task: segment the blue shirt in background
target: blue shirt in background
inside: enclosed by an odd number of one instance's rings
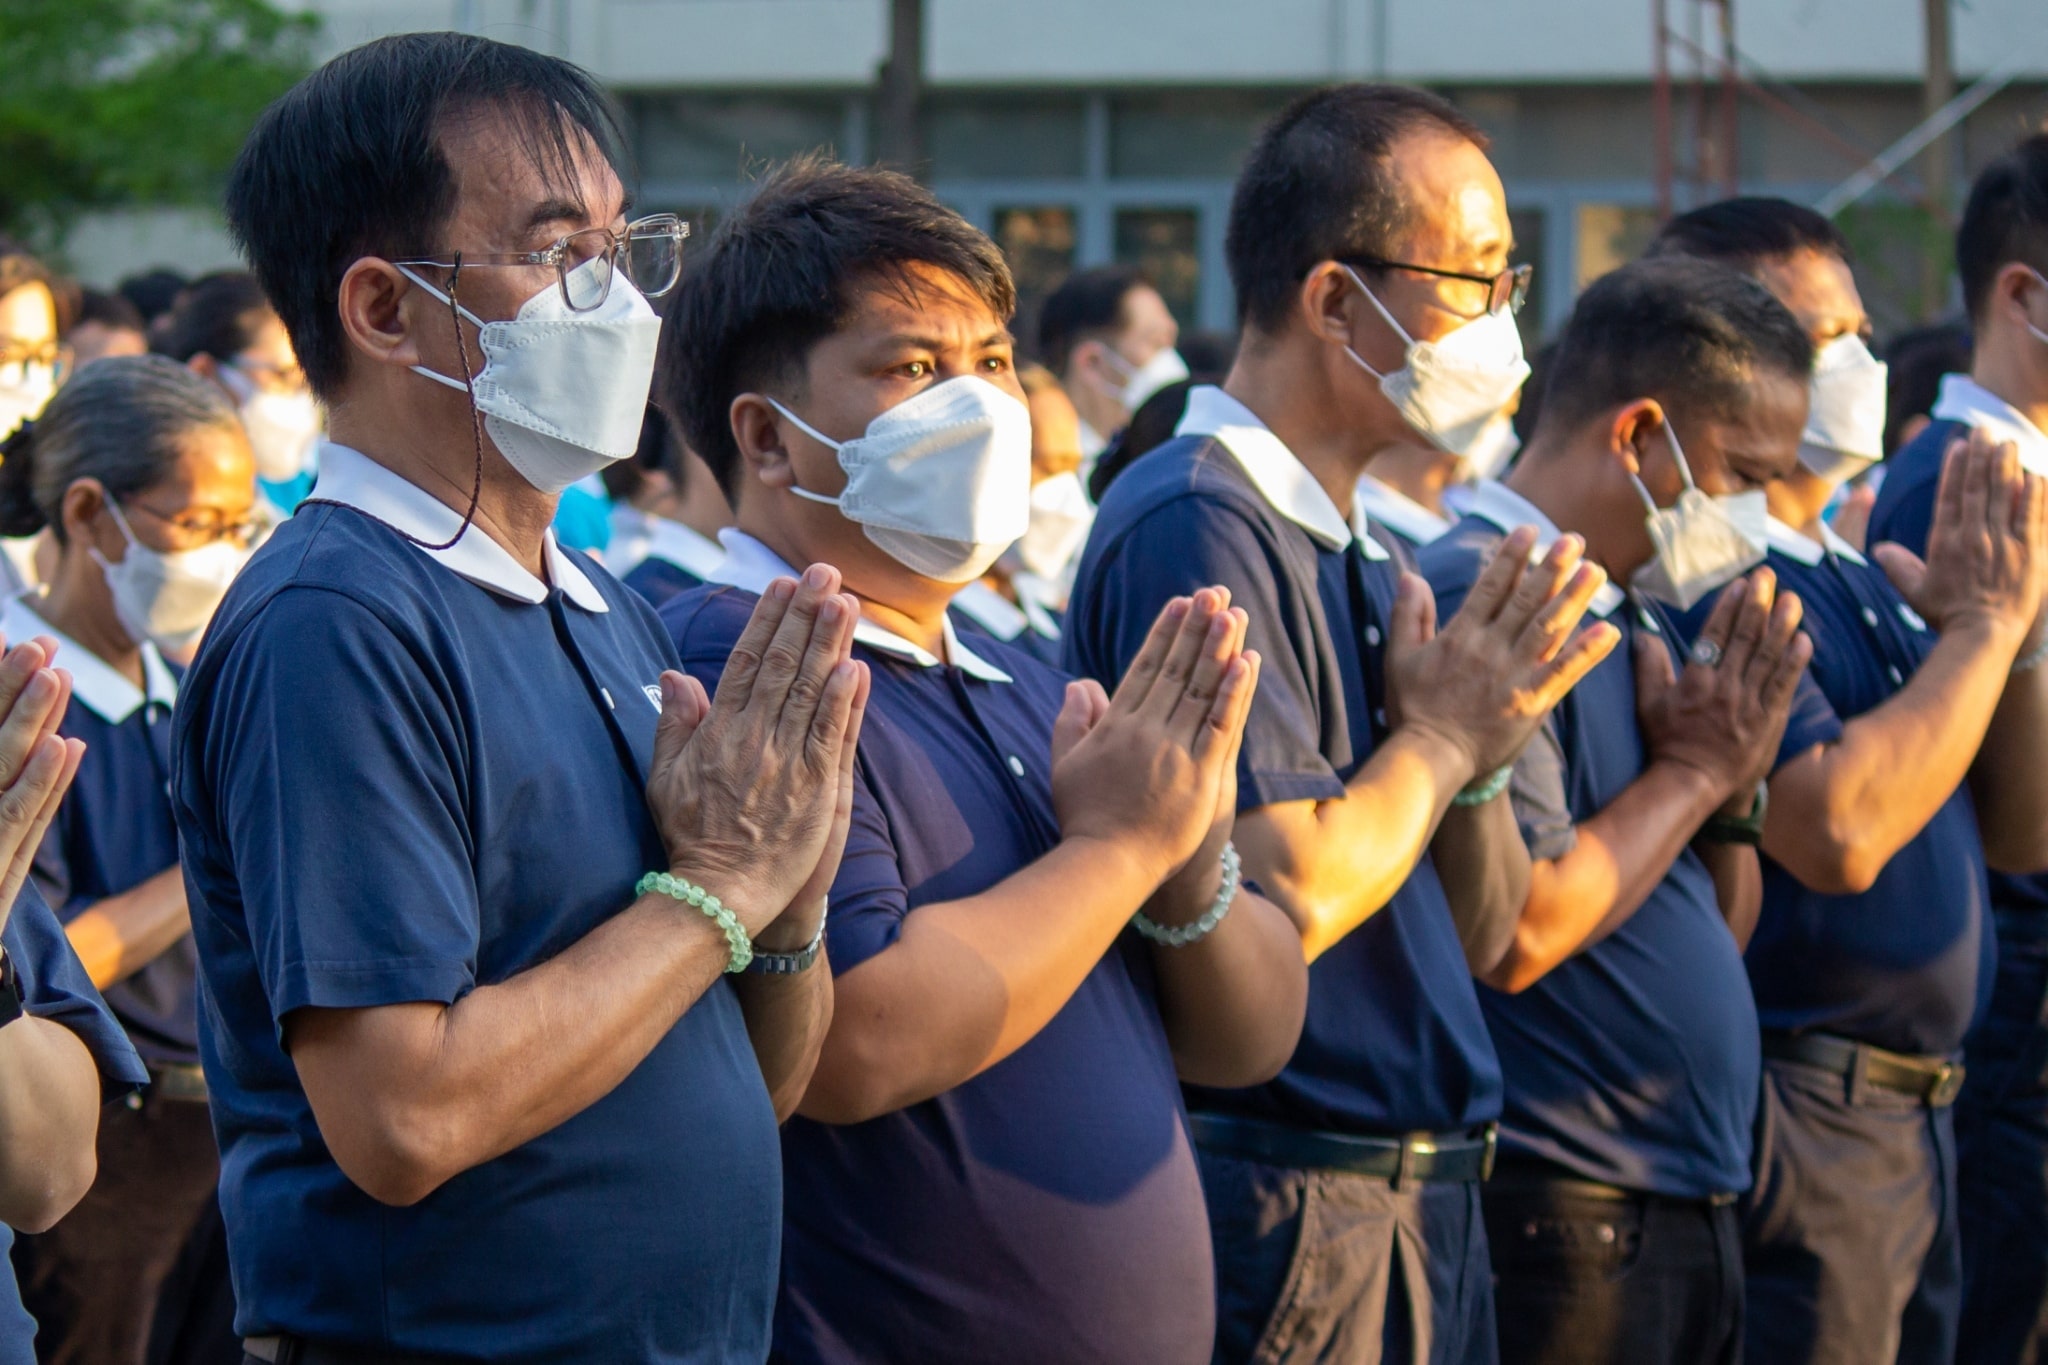
[[[58,731],[87,745],[78,773],[35,857],[32,874],[39,891],[66,925],[107,896],[118,895],[178,865],[177,835],[168,793],[171,717],[177,689],[175,674],[149,643],[142,646],[145,688],[138,688],[121,673],[48,624],[24,598],[16,598],[0,612],[0,635],[13,642],[44,634],[59,641],[57,664],[73,674],[73,694]],[[137,971],[103,992],[144,1061],[161,1064],[198,1065],[195,948],[189,933]]]
[[[111,1099],[147,1082],[147,1073],[117,1021],[101,999],[71,947],[57,919],[31,882],[22,889],[0,934],[0,943],[17,972],[25,1013],[63,1025],[82,1040],[100,1071],[105,1097]],[[12,1229],[0,1223],[0,1365],[35,1365],[33,1346],[36,1325],[22,1306],[11,1262]]]
[[[1713,879],[1689,846],[1635,912],[1605,938],[1569,958],[1518,995],[1480,987],[1480,997],[1507,1083],[1500,1138],[1504,1149],[1548,1160],[1592,1181],[1678,1198],[1699,1199],[1749,1188],[1751,1131],[1760,1086],[1760,1041],[1755,1007],[1736,942],[1720,910]],[[1609,586],[1588,614],[1620,629],[1622,641],[1557,707],[1517,764],[1510,797],[1533,859],[1557,859],[1575,847],[1575,826],[1601,812],[1641,775],[1648,761],[1637,717],[1633,638],[1643,630],[1671,642],[1672,626],[1660,607]],[[1419,557],[1445,619],[1457,610],[1510,529],[1534,524],[1545,548],[1559,533],[1540,510],[1500,484],[1484,484],[1475,492],[1473,512]]]
[[[1026,1365],[1198,1365],[1211,1357],[1215,1290],[1206,1215],[1146,946],[1126,932],[1042,1031],[1000,1062],[939,1096],[857,1125],[833,1126],[795,1117],[784,1127],[785,1217],[782,1293],[774,1331],[776,1360],[794,1362],[952,1361]],[[1061,837],[1051,798],[1050,741],[1068,678],[995,641],[949,639],[949,664],[864,621],[855,648],[871,669],[872,690],[860,741],[852,830],[830,897],[829,961],[843,975],[890,947],[921,906],[979,895],[1053,849]],[[715,576],[741,587],[713,587],[673,600],[663,613],[689,671],[713,687],[757,600],[753,593],[789,569],[758,541],[727,531],[728,559]]]
[[[1239,811],[1290,801],[1335,799],[1387,734],[1383,695],[1384,646],[1399,567],[1356,510],[1347,518],[1257,416],[1216,387],[1194,388],[1176,438],[1133,463],[1107,490],[1087,545],[1065,626],[1068,666],[1113,688],[1170,597],[1222,584],[1250,617],[1245,647],[1262,655],[1262,672],[1240,752]],[[1272,1119],[1311,1129],[1380,1135],[1474,1127],[1499,1114],[1501,1075],[1441,883],[1427,853],[1391,902],[1311,964],[1306,1024],[1296,1053],[1280,1077],[1264,1086],[1238,1091],[1189,1090],[1190,1107]]]
[[[633,902],[636,879],[669,861],[644,800],[662,672],[675,654],[652,611],[597,567],[547,541],[545,584],[474,527],[449,550],[426,552],[391,528],[437,543],[453,534],[459,515],[362,455],[328,445],[320,501],[310,502],[257,553],[217,613],[182,693],[175,724],[174,794],[202,972],[201,1044],[222,1151],[221,1193],[242,1335],[287,1333],[381,1350],[490,1362],[759,1362],[767,1352],[780,1228],[780,1164],[774,1115],[731,986],[716,982],[609,1095],[542,1135],[450,1180],[410,1208],[380,1205],[350,1181],[329,1154],[282,1038],[292,1011],[457,1000],[550,960]]]

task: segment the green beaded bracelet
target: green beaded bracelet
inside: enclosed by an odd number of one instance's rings
[[[702,888],[666,872],[649,872],[636,886],[636,893],[640,895],[657,892],[694,907],[715,921],[726,937],[730,951],[726,974],[743,972],[754,957],[750,937],[734,914],[714,895]]]
[[[1227,841],[1221,855],[1222,878],[1211,906],[1199,919],[1188,925],[1171,927],[1159,924],[1141,911],[1133,916],[1132,925],[1140,935],[1153,942],[1170,947],[1182,947],[1201,940],[1214,931],[1233,905],[1241,882],[1241,862],[1233,844]]]
[[[1452,799],[1454,805],[1462,807],[1474,807],[1487,804],[1502,794],[1508,788],[1513,772],[1513,765],[1509,763],[1495,770],[1482,780],[1474,782],[1456,794]]]

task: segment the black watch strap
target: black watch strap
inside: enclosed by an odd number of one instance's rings
[[[23,1016],[24,1012],[18,973],[14,963],[3,947],[0,947],[0,1028]]]
[[[1704,824],[1697,837],[1705,842],[1756,846],[1760,845],[1768,806],[1768,782],[1758,782],[1748,813],[1742,816],[1729,816],[1717,813]]]

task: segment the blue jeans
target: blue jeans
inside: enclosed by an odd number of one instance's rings
[[[1397,1193],[1387,1180],[1339,1172],[1274,1167],[1198,1150],[1215,1251],[1218,1297],[1217,1365],[1497,1365],[1491,1269],[1476,1183],[1413,1184]]]

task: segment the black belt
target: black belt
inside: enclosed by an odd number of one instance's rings
[[[1264,1164],[1301,1169],[1333,1170],[1389,1180],[1397,1190],[1414,1181],[1446,1183],[1483,1181],[1492,1173],[1498,1129],[1490,1123],[1476,1132],[1410,1133],[1397,1138],[1362,1136],[1302,1129],[1256,1119],[1207,1113],[1190,1113],[1189,1122],[1194,1142],[1207,1151]]]
[[[1740,1197],[1734,1192],[1718,1192],[1702,1197],[1675,1196],[1617,1186],[1591,1180],[1559,1164],[1528,1155],[1511,1153],[1503,1156],[1489,1186],[1488,1199],[1493,1198],[1493,1190],[1508,1194],[1530,1190],[1605,1201],[1687,1208],[1720,1208],[1734,1206]]]
[[[1863,1087],[1870,1087],[1913,1097],[1933,1108],[1952,1106],[1964,1081],[1964,1067],[1945,1058],[1904,1055],[1829,1034],[1765,1032],[1761,1045],[1764,1058],[1819,1067],[1846,1079],[1852,1104]]]
[[[248,1359],[268,1365],[448,1365],[448,1358],[393,1351],[380,1348],[316,1342],[293,1336],[269,1336],[245,1339],[243,1345]]]

